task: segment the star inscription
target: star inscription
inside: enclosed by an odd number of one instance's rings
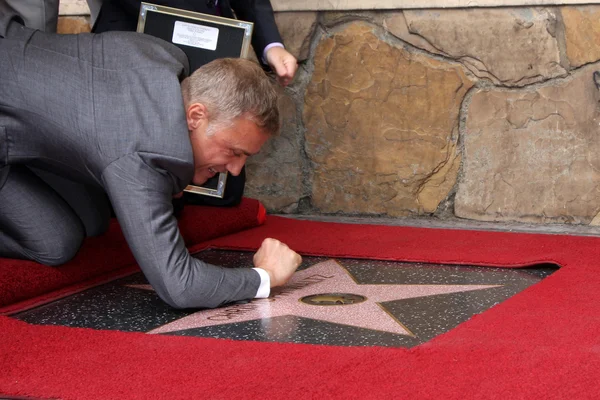
[[[166,333],[197,328],[256,320],[264,320],[280,316],[290,315],[403,335],[416,336],[385,310],[381,303],[404,299],[493,288],[502,285],[413,285],[391,284],[358,284],[344,267],[334,260],[327,260],[295,273],[286,286],[273,289],[268,299],[256,299],[244,304],[235,304],[215,309],[202,310],[152,330],[147,333]],[[354,304],[334,305],[321,306],[303,303],[301,299],[307,296],[328,293],[348,293],[366,297],[366,301]],[[152,290],[150,285],[127,285],[135,288]]]

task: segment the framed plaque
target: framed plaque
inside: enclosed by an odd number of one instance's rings
[[[217,58],[236,57],[246,58],[249,51],[253,27],[252,23],[243,21],[163,6],[142,2],[138,21],[137,32],[148,34],[167,41],[179,47],[187,55],[191,73],[201,66]],[[188,185],[185,190],[186,192],[215,197],[224,198],[227,177],[227,173],[219,173],[201,186],[193,185]]]

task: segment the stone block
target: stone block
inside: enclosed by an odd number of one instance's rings
[[[62,34],[68,34],[87,33],[91,31],[91,29],[89,17],[81,16],[66,16],[64,17],[59,17],[57,29],[57,33]]]
[[[323,38],[316,49],[314,71],[306,92],[303,118],[306,129],[306,151],[314,168],[312,187],[312,205],[322,212],[333,213],[384,214],[394,216],[434,212],[441,201],[445,199],[455,183],[460,163],[457,147],[459,109],[466,93],[473,84],[458,64],[445,62],[423,55],[411,53],[405,47],[396,47],[378,38],[374,27],[361,23],[354,23],[330,37]]]
[[[509,86],[521,86],[565,75],[567,70],[561,63],[558,41],[556,40],[557,22],[556,9],[512,8],[492,9],[428,10],[405,10],[403,16],[392,15],[385,19],[384,23],[389,32],[409,43],[430,52],[455,59],[465,65],[475,76],[488,79],[495,84]]]
[[[561,7],[561,11],[565,28],[565,33],[567,56],[572,67],[578,67],[588,63],[600,60],[600,25],[598,22],[600,19],[600,6],[594,5],[593,6]]]
[[[592,64],[579,70],[569,80],[553,80],[543,87],[508,91],[500,89],[482,89],[473,94],[468,110],[464,135],[463,166],[455,202],[455,212],[458,217],[489,221],[514,221],[544,223],[590,223],[600,210],[600,123],[600,94],[594,82],[593,73],[600,68],[600,64]]]

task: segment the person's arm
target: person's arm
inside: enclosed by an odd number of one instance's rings
[[[221,268],[191,257],[181,236],[173,213],[171,200],[174,185],[172,175],[166,171],[175,171],[179,168],[183,171],[190,166],[175,160],[170,160],[165,157],[154,158],[152,154],[132,153],[112,162],[104,171],[102,177],[116,214],[128,244],[146,277],[161,299],[175,308],[212,308],[227,303],[256,297],[261,280],[258,272],[250,268]]]
[[[252,45],[257,54],[258,60],[262,59],[263,53],[266,47],[272,43],[283,43],[275,21],[273,10],[269,0],[229,0],[229,4],[235,13],[237,18],[244,21],[252,22],[254,25],[252,37]]]
[[[229,0],[230,6],[235,12],[238,19],[253,22],[254,26],[252,38],[252,45],[255,50],[258,59],[264,63],[268,64],[272,70],[277,75],[279,83],[283,86],[287,86],[292,81],[297,70],[297,61],[295,57],[284,48],[282,39],[276,24],[273,11],[270,0]]]

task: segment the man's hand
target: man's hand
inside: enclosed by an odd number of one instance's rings
[[[297,59],[283,47],[275,46],[267,50],[265,57],[268,64],[275,73],[280,84],[285,87],[292,81],[297,70]]]
[[[263,269],[269,274],[270,280],[270,286],[273,287],[284,285],[291,277],[300,264],[302,260],[301,256],[292,250],[285,244],[275,239],[267,238],[262,243],[260,247],[254,256],[253,261],[255,267]]]

